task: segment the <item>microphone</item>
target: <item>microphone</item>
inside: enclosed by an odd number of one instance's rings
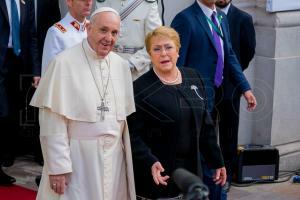
[[[206,200],[208,197],[209,191],[207,187],[202,181],[199,177],[186,170],[182,168],[178,168],[173,172],[172,177],[174,181],[178,187],[185,195],[185,199],[188,200]]]

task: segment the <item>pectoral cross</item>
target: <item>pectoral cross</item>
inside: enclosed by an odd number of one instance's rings
[[[97,110],[100,110],[101,114],[100,113],[101,117],[101,121],[103,121],[105,118],[105,112],[109,112],[109,109],[106,105],[105,107],[104,100],[101,101],[101,106],[99,106],[98,105]]]

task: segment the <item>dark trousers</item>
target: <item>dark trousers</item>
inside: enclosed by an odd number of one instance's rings
[[[222,196],[222,188],[220,185],[216,185],[214,181],[213,180],[213,176],[215,172],[215,170],[208,167],[207,163],[206,162],[202,156],[202,164],[203,178],[203,182],[208,186],[209,190],[209,200],[225,200],[227,199],[227,195],[225,193],[225,196]],[[214,95],[215,104],[214,109],[211,111],[210,112],[212,118],[215,124],[216,131],[217,131],[219,114],[219,109],[218,111],[217,105],[219,104],[223,97],[223,90],[221,86],[219,89],[215,88],[215,97]]]
[[[219,137],[220,145],[225,163],[226,169],[227,169],[228,179],[231,183],[233,172],[236,170],[237,156],[238,136],[239,118],[240,99],[241,98],[237,97],[233,99],[225,99],[220,103],[219,110]]]
[[[20,79],[19,75],[23,67],[21,59],[13,54],[12,50],[8,48],[7,53],[5,59],[4,64],[1,69],[0,82],[1,99],[0,112],[0,121],[1,137],[0,148],[1,160],[5,159],[8,157],[13,157],[17,148],[14,144],[18,140],[16,136],[18,135],[20,125],[19,121],[20,117],[20,112],[22,105],[21,95],[19,87],[20,87]]]
[[[227,200],[227,194],[222,188],[220,185],[216,185],[213,180],[213,176],[215,172],[214,170],[209,168],[206,163],[205,160],[202,160],[203,176],[203,181],[208,187],[210,192],[209,195],[209,199],[212,200]],[[224,95],[223,88],[221,87],[219,88],[215,88],[214,104],[214,108],[213,109],[210,113],[215,124],[216,132],[219,130],[219,124],[221,115],[220,115],[222,111],[223,112],[222,108],[224,99]],[[226,112],[222,114],[226,115]],[[219,139],[221,140],[221,138],[219,135]],[[222,154],[224,158],[223,150]]]
[[[37,118],[35,113],[31,112],[28,106],[32,94],[34,90],[31,86],[32,75],[26,74],[24,70],[25,68],[21,58],[17,56],[13,53],[12,49],[8,49],[3,65],[0,70],[0,127],[1,131],[0,150],[0,160],[9,159],[14,156],[18,154],[22,154],[26,149],[24,145],[27,142],[32,139],[35,134],[37,134],[32,131],[24,131],[29,121],[34,123],[30,126],[35,126],[34,122]]]
[[[215,123],[216,128],[219,132],[219,142],[222,153],[224,159],[225,165],[227,172],[227,180],[231,181],[233,172],[235,168],[237,159],[238,130],[239,122],[239,117],[240,99],[239,95],[235,95],[234,98],[230,99],[224,98],[224,91],[222,87],[218,87],[220,88],[215,88],[215,105],[213,111],[211,111],[211,116]],[[224,192],[220,186],[216,186],[212,180],[213,170],[208,168],[204,161],[203,166],[203,172],[204,176],[203,179],[205,184],[209,187],[210,193],[209,200],[226,200],[228,195]]]
[[[221,88],[215,89],[216,93],[216,101],[214,110],[212,114],[218,128],[219,136],[219,142],[222,153],[224,159],[225,165],[227,172],[227,180],[231,183],[233,173],[235,170],[237,159],[238,132],[239,122],[240,97],[241,96],[237,93],[232,94],[231,98],[224,97],[223,87],[219,87]]]
[[[209,188],[209,195],[208,199],[211,200],[226,200],[227,198],[227,194],[224,198],[222,195],[222,188],[220,185],[216,185],[214,181],[213,180],[213,176],[215,172],[215,170],[208,167],[204,159],[203,159],[201,164],[202,164],[203,179],[203,183]]]

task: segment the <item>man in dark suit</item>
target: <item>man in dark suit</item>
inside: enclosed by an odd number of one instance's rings
[[[237,90],[243,94],[248,104],[248,109],[253,110],[256,106],[256,100],[252,92],[249,84],[242,71],[239,63],[232,49],[228,24],[225,14],[216,9],[215,4],[216,0],[197,0],[194,4],[177,14],[172,22],[171,26],[177,30],[181,38],[181,43],[180,56],[177,62],[178,66],[183,66],[195,68],[199,71],[204,79],[205,86],[207,94],[208,108],[215,120],[217,120],[219,102],[223,99],[227,92],[224,86],[228,78],[232,82]],[[208,170],[204,170],[204,180],[211,190],[210,199],[221,199],[221,190],[216,188],[214,184],[209,182],[210,178],[206,179],[205,177],[210,175]]]
[[[34,21],[34,7],[33,0],[11,0],[0,0],[0,85],[0,127],[1,131],[0,150],[0,185],[13,183],[15,179],[9,176],[2,171],[2,165],[10,166],[13,162],[6,162],[8,157],[10,161],[13,160],[14,152],[19,141],[17,137],[18,132],[23,119],[20,116],[21,111],[24,104],[24,97],[25,97],[29,87],[31,87],[31,83],[36,86],[38,84],[40,76],[40,64],[38,60],[38,53],[36,35]],[[28,82],[27,82],[29,76],[32,79]]]
[[[230,186],[231,181],[233,173],[235,170],[237,159],[238,132],[239,120],[240,98],[241,94],[236,90],[235,90],[233,85],[230,80],[226,80],[226,84],[224,84],[228,93],[227,95],[220,104],[220,119],[219,126],[220,140],[220,144],[225,162],[226,167],[228,175],[228,186]],[[231,5],[231,0],[217,0],[216,5],[227,15],[232,43],[232,47],[240,63],[242,70],[245,70],[248,66],[254,55],[255,51],[256,42],[255,37],[255,31],[252,18],[249,14],[239,9],[232,4]]]

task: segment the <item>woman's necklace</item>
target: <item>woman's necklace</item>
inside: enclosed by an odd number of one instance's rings
[[[172,85],[178,82],[180,77],[179,74],[180,74],[178,69],[176,66],[177,72],[176,76],[174,80],[169,81],[163,78],[159,75],[158,74],[155,69],[154,67],[153,70],[156,75],[163,83],[167,84]]]
[[[102,69],[100,69],[101,76],[101,80],[102,84],[103,95],[102,96],[101,91],[98,85],[94,74],[86,52],[82,41],[82,48],[84,52],[84,54],[91,72],[93,78],[97,88],[99,95],[101,99],[101,105],[97,107],[97,110],[100,110],[101,114],[101,120],[103,121],[105,118],[105,112],[109,112],[109,107],[105,105],[107,91],[110,78],[110,60],[108,55],[108,62],[105,58],[106,63],[108,67],[108,76],[105,86],[103,80],[104,79],[102,73]],[[102,63],[101,61],[100,68],[101,68]]]

